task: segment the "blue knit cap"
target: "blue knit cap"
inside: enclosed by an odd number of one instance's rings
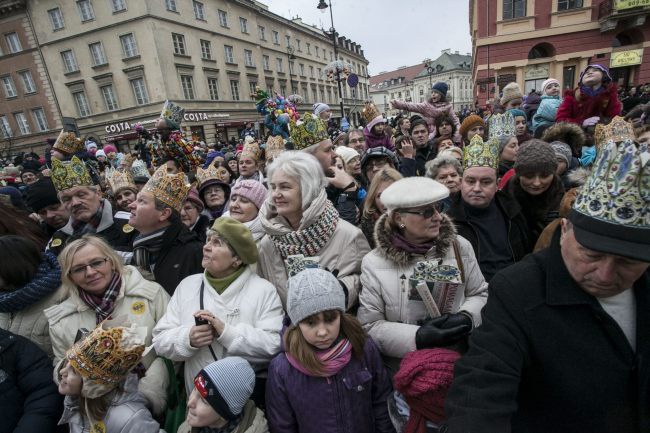
[[[510,113],[511,113],[513,117],[517,117],[520,116],[524,117],[526,120],[527,121],[528,119],[526,114],[523,110],[519,109],[510,109],[506,111]]]

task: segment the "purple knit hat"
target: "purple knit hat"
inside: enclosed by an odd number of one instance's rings
[[[608,83],[612,81],[612,78],[607,67],[604,66],[599,64],[589,64],[581,73],[579,79],[579,85],[582,85],[582,80],[584,75],[589,68],[592,68],[600,70],[603,74],[603,79],[602,84]]]
[[[249,179],[247,180],[242,180],[238,182],[232,187],[231,196],[238,195],[248,199],[254,203],[259,210],[262,206],[268,195],[268,190],[263,184],[255,180]]]

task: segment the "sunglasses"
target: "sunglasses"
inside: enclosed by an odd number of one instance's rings
[[[401,210],[400,213],[404,213],[418,215],[426,219],[432,218],[436,213],[441,213],[442,204],[438,202],[433,204],[432,206],[426,209],[418,211]]]

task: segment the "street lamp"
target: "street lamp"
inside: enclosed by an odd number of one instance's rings
[[[287,50],[288,64],[290,80],[291,88],[291,92],[292,94],[297,93],[297,89],[295,90],[293,78],[292,64],[291,62],[296,59],[295,55],[294,54],[294,48],[288,45]],[[284,95],[285,97],[289,95]]]
[[[333,14],[332,9],[331,0],[329,0],[329,5],[323,0],[319,0],[319,3],[317,7],[321,12],[325,13],[325,9],[329,8],[330,12],[331,24],[332,26],[330,30],[332,35],[332,39],[333,45],[334,50],[335,60],[338,60],[338,53],[336,33],[333,21]],[[336,78],[338,89],[339,100],[340,102],[341,118],[345,117],[344,107],[342,93],[342,87],[340,77],[340,72],[337,67],[336,72]]]

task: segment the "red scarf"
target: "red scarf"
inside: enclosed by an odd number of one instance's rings
[[[290,364],[305,375],[316,377],[322,377],[327,378],[335,375],[347,365],[351,359],[352,350],[352,346],[347,338],[343,338],[336,344],[328,349],[322,350],[315,350],[316,357],[320,360],[324,367],[322,372],[318,374],[315,374],[304,368],[304,366],[296,359],[287,352],[285,354]]]

